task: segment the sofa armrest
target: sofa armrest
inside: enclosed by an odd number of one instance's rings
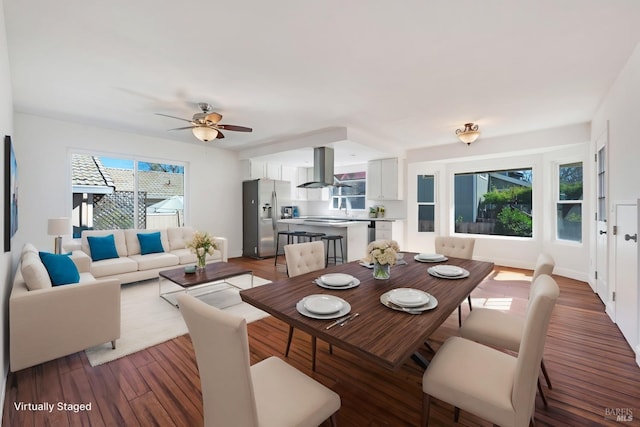
[[[79,273],[83,273],[90,272],[91,266],[91,257],[82,251],[80,250],[74,250],[70,257],[78,269]]]
[[[86,349],[90,347],[118,339],[120,335],[120,326],[121,318],[120,281],[115,278],[93,282],[59,286],[40,290],[12,293],[9,303],[10,350],[10,367],[13,372]]]
[[[222,257],[222,262],[227,262],[228,260],[228,242],[227,238],[221,237],[215,237],[214,239],[217,245]]]

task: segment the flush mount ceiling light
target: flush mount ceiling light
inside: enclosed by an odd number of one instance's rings
[[[195,137],[203,142],[207,142],[212,140],[216,138],[218,134],[218,130],[205,126],[200,126],[192,128],[192,132]]]
[[[479,137],[480,133],[478,130],[478,125],[471,123],[467,123],[464,125],[464,129],[457,129],[456,134],[461,141],[469,145],[473,142]]]

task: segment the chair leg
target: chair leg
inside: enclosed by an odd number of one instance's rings
[[[454,407],[454,421],[456,424],[459,420],[460,413],[460,409],[458,407]]]
[[[278,233],[276,236],[276,244],[274,262],[274,266],[277,266],[277,264],[279,245],[280,236]]]
[[[288,357],[289,352],[292,340],[293,332],[294,328],[291,326],[290,325],[288,335],[285,352],[285,357]]]
[[[333,427],[338,427],[337,416],[337,412],[333,414],[332,414],[330,418],[330,425]]]
[[[461,306],[459,306],[458,309],[458,313],[459,327],[463,326],[462,325],[462,319]]]
[[[423,427],[427,427],[429,423],[430,407],[430,395],[423,393],[423,407],[422,422],[421,426]]]
[[[311,354],[312,360],[312,371],[316,372],[316,352],[317,340],[315,336],[312,336],[311,343],[311,348],[312,356]]]
[[[549,376],[543,359],[541,359],[541,367],[543,375],[546,381],[547,385],[550,390],[552,389],[552,384],[551,384]]]
[[[472,310],[472,304],[471,297],[469,294],[468,299],[468,303],[470,310],[471,312]]]
[[[544,405],[546,408],[548,405],[548,403],[545,396],[539,379],[538,378],[537,384],[538,390]]]
[[[428,341],[425,341],[424,344],[426,347],[430,352],[435,354],[435,351],[429,343]]]
[[[111,342],[112,346],[112,349],[116,349],[116,340],[112,340]]]
[[[333,348],[332,344],[329,344],[329,354],[333,354]]]

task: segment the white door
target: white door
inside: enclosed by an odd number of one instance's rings
[[[607,163],[607,131],[606,129],[596,142],[596,191],[597,200],[596,217],[596,291],[602,301],[606,304],[611,300],[609,293],[607,280],[608,274],[608,265],[607,204]]]
[[[638,237],[637,208],[636,204],[617,204],[616,209],[615,263],[615,289],[616,323],[633,349],[638,343],[638,288],[637,265],[637,241]]]

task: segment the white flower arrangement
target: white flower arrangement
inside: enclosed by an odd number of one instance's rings
[[[186,246],[191,249],[192,252],[196,254],[198,260],[197,264],[199,268],[204,268],[206,261],[206,254],[213,255],[215,250],[218,246],[214,238],[207,232],[194,231],[193,237],[190,241],[186,243]]]
[[[394,240],[378,240],[370,243],[367,248],[367,254],[362,261],[369,263],[376,262],[383,265],[395,265],[397,258],[397,253],[400,251],[398,243]]]

